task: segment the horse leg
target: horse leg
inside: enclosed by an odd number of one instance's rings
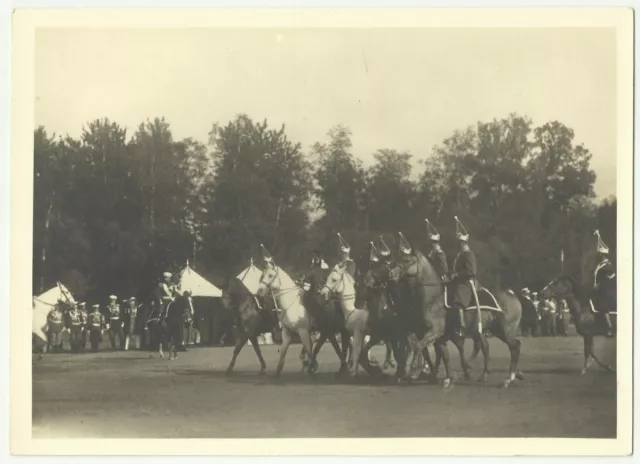
[[[514,337],[507,337],[501,334],[498,338],[499,338],[509,347],[510,355],[509,377],[504,380],[502,385],[505,389],[517,378],[521,380],[524,378],[521,372],[517,370],[517,366],[519,360],[521,341]]]
[[[615,368],[612,367],[601,362],[595,354],[593,344],[593,338],[591,338],[590,348],[590,352],[591,358],[593,358],[601,367],[610,372],[616,372]]]
[[[280,355],[279,360],[277,366],[275,375],[278,376],[280,375],[284,365],[286,354],[291,342],[291,336],[290,329],[283,325],[282,330],[282,343],[280,349]]]
[[[443,384],[442,385],[444,390],[451,388],[453,380],[452,375],[450,363],[450,359],[448,349],[446,343],[446,339],[443,337],[434,341],[434,350],[441,353],[442,361],[445,367],[446,376],[443,380]]]
[[[244,332],[238,331],[239,332],[236,337],[236,343],[232,357],[231,361],[226,371],[226,375],[232,375],[233,371],[235,365],[236,359],[239,354],[249,338]]]
[[[345,373],[348,369],[349,365],[347,360],[348,356],[352,356],[352,353],[349,352],[351,345],[350,343],[351,339],[351,335],[345,330],[340,331],[341,345],[341,358],[342,362],[339,373]]]
[[[591,358],[593,350],[593,337],[589,336],[583,336],[583,340],[584,350],[583,352],[584,356],[584,363],[583,367],[581,371],[581,375],[585,375],[591,366]]]
[[[297,330],[297,331],[302,343],[310,356],[309,364],[307,370],[308,374],[313,374],[317,367],[317,363],[313,354],[313,350],[311,338],[309,330],[305,328],[301,328]]]
[[[266,368],[266,364],[261,352],[261,350],[258,343],[257,336],[253,335],[255,336],[248,337],[253,347],[255,353],[259,360],[261,367],[260,372],[259,370],[259,375],[263,375],[265,372]],[[235,362],[235,358],[234,356],[233,362]]]
[[[483,382],[488,379],[489,369],[489,357],[490,359],[489,350],[489,344],[483,334],[477,333],[473,335],[474,342],[474,346],[477,342],[482,352],[484,361],[484,369],[481,375],[478,380],[478,382]]]
[[[358,374],[358,368],[360,364],[364,346],[364,342],[365,332],[360,328],[355,328],[353,335],[353,365],[351,368],[350,373],[351,377],[355,379]],[[366,370],[366,366],[362,365],[364,366]]]
[[[470,380],[470,372],[469,374],[470,367],[465,358],[464,351],[465,338],[454,335],[451,339],[457,349],[459,353],[461,365],[463,373],[465,380]],[[474,351],[477,344],[474,341]]]
[[[328,338],[334,350],[340,361],[340,368],[337,374],[342,374],[346,369],[346,354],[343,353],[340,347],[334,333],[328,334]],[[314,348],[314,359],[318,359],[316,357],[318,353],[319,349]],[[317,362],[316,365],[317,367]]]
[[[385,345],[386,351],[385,360],[383,365],[383,369],[387,369],[389,367],[393,368],[396,367],[393,358],[392,359],[393,353],[393,348],[390,342],[386,340],[385,341]]]

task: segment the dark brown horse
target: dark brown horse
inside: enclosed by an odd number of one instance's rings
[[[309,313],[312,319],[312,328],[318,331],[320,335],[314,347],[311,359],[317,359],[317,356],[324,343],[328,340],[334,349],[340,361],[339,375],[347,371],[347,352],[349,348],[349,342],[350,336],[344,326],[344,318],[338,301],[332,298],[327,300],[322,296],[320,292],[326,280],[329,270],[315,265],[303,278],[303,282],[310,285],[303,297],[303,302]],[[342,347],[339,347],[335,334],[339,333],[341,339]]]
[[[581,371],[582,376],[590,369],[591,359],[594,359],[600,366],[609,371],[615,372],[615,369],[602,363],[596,356],[594,352],[594,336],[607,336],[607,328],[603,314],[595,312],[595,308],[592,308],[588,296],[573,278],[566,276],[560,276],[547,285],[540,293],[545,298],[556,298],[565,299],[570,312],[574,321],[577,333],[583,338],[584,350],[584,365]]]
[[[260,369],[259,374],[264,374],[266,369],[266,364],[262,355],[258,342],[257,337],[264,333],[270,332],[277,326],[277,319],[273,312],[260,307],[256,298],[238,279],[231,279],[226,290],[223,290],[222,303],[225,308],[233,310],[236,316],[237,321],[236,334],[236,343],[231,361],[226,371],[227,375],[232,375],[237,357],[246,343],[250,341],[256,354],[260,363]]]
[[[408,291],[417,303],[408,313],[412,324],[412,332],[418,339],[416,346],[417,354],[421,356],[428,345],[433,344],[437,355],[441,354],[447,375],[442,384],[446,389],[452,381],[446,342],[450,339],[459,349],[465,377],[469,377],[467,364],[464,355],[464,339],[456,334],[456,310],[446,310],[444,298],[444,288],[440,277],[426,257],[417,250],[412,250],[410,254],[401,254],[397,265],[390,273],[391,277],[398,281],[403,279]],[[484,334],[485,329],[504,342],[509,348],[511,356],[509,376],[502,384],[506,389],[516,378],[522,378],[522,374],[517,369],[520,350],[520,342],[516,337],[516,331],[523,311],[516,295],[508,291],[499,291],[495,297],[503,311],[481,309],[482,330],[480,327],[476,310],[466,310],[464,316],[465,332],[470,335],[474,342],[479,344],[484,356],[485,363],[483,373],[479,380],[485,380],[488,374],[489,346]]]

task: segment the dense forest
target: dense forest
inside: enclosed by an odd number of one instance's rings
[[[460,218],[471,236],[470,245],[477,255],[481,283],[489,287],[502,286],[539,288],[562,271],[585,280],[592,270],[596,241],[592,230],[599,228],[615,259],[616,239],[616,199],[595,200],[594,191],[595,174],[590,168],[591,153],[575,141],[572,129],[555,120],[536,127],[528,117],[513,115],[460,130],[419,156],[389,148],[379,148],[369,168],[353,155],[351,131],[342,125],[331,128],[323,139],[307,149],[288,138],[284,127],[275,128],[242,114],[226,124],[213,123],[206,145],[192,138],[175,140],[168,122],[159,118],[142,123],[133,134],[107,118],[87,123],[79,139],[48,133],[45,127],[35,129],[33,279],[34,295],[61,280],[79,298],[102,299],[112,292],[122,296],[143,295],[166,268],[176,272],[188,261],[197,271],[220,287],[247,265],[250,256],[259,259],[259,243],[264,243],[283,268],[298,272],[307,268],[313,249],[321,249],[330,263],[337,257],[337,231],[350,242],[353,257],[366,256],[369,241],[382,235],[393,249],[399,230],[419,249],[428,250],[425,216],[439,229],[450,264],[457,253],[454,214]]]

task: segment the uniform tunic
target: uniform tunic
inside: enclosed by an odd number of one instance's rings
[[[442,249],[437,249],[433,248],[427,257],[431,263],[434,267],[439,276],[444,280],[445,277],[448,273],[448,267],[447,262],[446,255]]]
[[[594,272],[594,280],[593,299],[597,311],[605,311],[603,312],[617,311],[617,294],[615,274],[615,269],[612,262],[606,258],[599,263]]]
[[[98,345],[101,340],[102,342],[102,330],[104,326],[104,316],[98,311],[94,311],[88,315],[87,321],[87,325],[89,330],[90,335],[89,336],[91,345],[93,350],[97,352]]]
[[[347,273],[355,280],[357,271],[356,265],[354,261],[350,258],[348,258],[341,264],[344,264]]]
[[[475,303],[472,288],[470,282],[471,279],[478,291],[479,285],[476,276],[477,272],[475,254],[470,250],[464,250],[457,255],[454,261],[453,270],[455,274],[453,279],[453,302],[458,306],[466,308]]]

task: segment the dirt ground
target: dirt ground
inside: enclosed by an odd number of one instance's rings
[[[458,379],[451,390],[423,383],[396,385],[392,382],[374,382],[365,374],[355,383],[334,377],[339,362],[330,346],[325,346],[319,356],[320,370],[313,378],[301,372],[300,345],[293,345],[289,350],[284,372],[280,378],[273,377],[279,346],[262,346],[268,366],[267,376],[257,376],[258,363],[252,348],[247,345],[237,360],[235,376],[224,375],[233,348],[194,348],[174,361],[149,358],[146,352],[112,352],[45,355],[41,361],[34,355],[33,376],[33,437],[136,438],[365,437],[586,437],[612,438],[616,436],[616,376],[596,366],[585,376],[578,375],[582,364],[582,342],[578,336],[554,338],[523,338],[520,366],[526,378],[505,390],[497,387],[506,376],[508,365],[508,350],[498,339],[491,339],[491,374],[487,383],[476,383],[482,367],[482,355],[473,362],[473,381],[461,381],[458,356],[450,347]],[[603,359],[615,366],[615,340],[598,339],[595,348]],[[373,354],[379,361],[383,359],[384,347],[374,347]]]

